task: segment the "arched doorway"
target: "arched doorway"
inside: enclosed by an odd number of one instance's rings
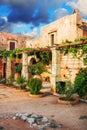
[[[30,65],[36,64],[36,59],[33,57],[32,57],[29,62],[29,66]]]

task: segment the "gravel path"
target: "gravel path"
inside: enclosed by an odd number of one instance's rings
[[[59,98],[50,94],[49,96],[49,92],[50,90],[49,85],[44,87],[42,90],[42,91],[47,93],[46,96],[45,96],[41,98],[31,98],[28,91],[25,92],[16,90],[15,88],[8,87],[0,84],[0,125],[5,123],[2,122],[5,121],[2,117],[6,115],[9,115],[17,113],[26,113],[30,114],[32,113],[39,114],[45,116],[50,119],[54,120],[59,123],[62,124],[63,124],[64,127],[58,130],[87,130],[87,119],[80,119],[81,116],[87,116],[87,104],[85,103],[80,102],[79,104],[73,105],[62,105],[57,103],[57,98]],[[16,130],[15,128],[13,129],[8,128],[10,129],[9,130]],[[22,130],[21,127],[17,129],[20,130]],[[26,129],[22,129],[25,130],[27,130],[27,126],[26,125]],[[15,127],[18,125],[12,125]],[[13,122],[15,122],[14,120]],[[21,124],[20,122],[19,124]]]

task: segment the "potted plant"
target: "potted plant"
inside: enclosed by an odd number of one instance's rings
[[[25,89],[26,87],[26,78],[23,76],[21,76],[17,78],[16,83],[17,83],[19,88],[21,89]]]
[[[58,97],[59,95],[58,99],[58,103],[63,104],[76,104],[79,100],[79,95],[75,93],[74,92],[73,87],[70,81],[66,81],[64,85],[63,83],[63,87],[59,81],[57,84],[57,93],[59,93],[59,94]]]
[[[35,97],[41,97],[43,95],[40,91],[42,87],[42,80],[38,78],[30,78],[28,82],[28,87],[30,91],[30,96]]]
[[[36,78],[36,76],[41,78],[41,73],[45,72],[47,70],[43,67],[45,66],[41,63],[35,63],[37,64],[33,64],[31,67],[31,64],[28,68],[28,72],[32,74],[32,76],[35,76]]]

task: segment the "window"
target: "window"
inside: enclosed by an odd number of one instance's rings
[[[54,43],[54,34],[51,34],[51,45],[55,44]]]
[[[15,42],[10,42],[10,50],[14,50],[15,48]]]

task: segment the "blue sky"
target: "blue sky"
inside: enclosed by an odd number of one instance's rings
[[[41,26],[45,25],[55,20],[64,16],[72,13],[73,11],[73,9],[78,8],[80,11],[83,18],[87,19],[87,0],[0,0],[0,31],[2,31],[14,33],[23,33],[30,34],[31,36],[39,34]]]

